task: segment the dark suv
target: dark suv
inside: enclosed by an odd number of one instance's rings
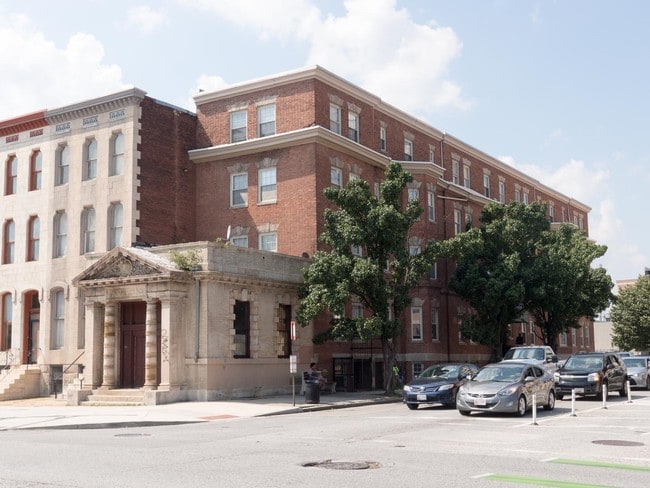
[[[615,353],[579,353],[569,357],[563,365],[555,372],[556,390],[556,397],[560,400],[566,395],[570,395],[573,389],[578,396],[593,395],[602,400],[603,390],[603,385],[607,385],[607,392],[616,391],[622,396],[627,396],[627,371],[625,365]]]

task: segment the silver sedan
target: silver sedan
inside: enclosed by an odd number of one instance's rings
[[[469,381],[459,388],[457,396],[457,409],[463,415],[469,415],[472,411],[479,412],[489,412],[512,413],[518,416],[523,416],[532,407],[534,399],[538,406],[542,406],[547,410],[552,410],[555,406],[554,377],[542,367],[524,362],[509,361],[486,365]]]

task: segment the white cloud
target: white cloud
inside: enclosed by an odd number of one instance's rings
[[[311,0],[291,0],[283,3],[283,9],[277,9],[277,4],[263,0],[177,0],[186,6],[208,10],[230,21],[257,31],[261,38],[272,37],[283,40],[306,41],[309,45],[309,53],[306,65],[318,64],[359,85],[399,108],[423,117],[443,108],[466,110],[472,104],[463,96],[461,87],[446,76],[452,61],[460,55],[462,44],[452,29],[437,26],[433,20],[426,24],[417,24],[407,10],[398,8],[395,0],[348,0],[344,1],[345,13],[339,17],[332,14],[324,16]]]
[[[196,108],[193,98],[195,96],[201,92],[207,92],[214,91],[228,87],[229,85],[222,77],[203,74],[198,77],[195,87],[190,90],[186,99],[179,102],[180,106],[192,111],[195,112]]]
[[[41,109],[52,108],[125,88],[120,66],[103,64],[104,50],[103,45],[92,35],[77,33],[70,37],[65,48],[60,48],[38,31],[25,16],[0,12],[0,65],[12,68],[3,70],[3,74],[0,78],[0,91],[3,95],[3,101],[0,105],[0,119],[4,119]]]
[[[165,21],[165,14],[161,11],[154,11],[151,7],[144,5],[132,7],[127,11],[127,24],[133,26],[137,29],[146,34],[151,33],[159,27],[163,25]]]

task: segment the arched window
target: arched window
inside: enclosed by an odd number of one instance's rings
[[[93,138],[87,140],[84,146],[84,151],[83,180],[91,180],[96,178],[97,170],[97,141]]]
[[[15,259],[15,224],[13,220],[7,220],[4,225],[3,234],[3,249],[2,264],[9,264],[14,263]]]
[[[67,247],[67,216],[65,211],[59,211],[55,213],[53,224],[54,236],[54,240],[53,251],[54,249],[53,257],[56,258],[62,257],[66,255]]]
[[[122,241],[123,225],[123,208],[120,202],[111,204],[108,215],[109,229],[109,237],[108,248],[109,250],[121,245]]]
[[[11,195],[16,193],[17,189],[17,160],[16,156],[9,156],[6,163],[5,184],[5,195]]]
[[[82,254],[94,252],[95,248],[95,210],[91,207],[87,207],[82,211],[81,220],[81,236],[82,240],[81,245]]]
[[[124,156],[125,146],[124,135],[120,132],[113,135],[110,142],[110,153],[109,176],[119,175],[123,174],[124,168]]]
[[[58,148],[56,152],[55,161],[55,185],[60,185],[67,184],[69,180],[69,147],[65,144],[61,144]]]
[[[40,219],[36,216],[31,216],[28,222],[28,230],[27,261],[37,261],[39,258],[40,234]]]
[[[41,189],[42,183],[42,154],[40,150],[36,150],[31,154],[30,165],[30,173],[29,190],[32,191]]]

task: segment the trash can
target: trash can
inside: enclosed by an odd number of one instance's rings
[[[306,382],[305,387],[305,403],[314,404],[320,404],[320,386],[318,382]]]

